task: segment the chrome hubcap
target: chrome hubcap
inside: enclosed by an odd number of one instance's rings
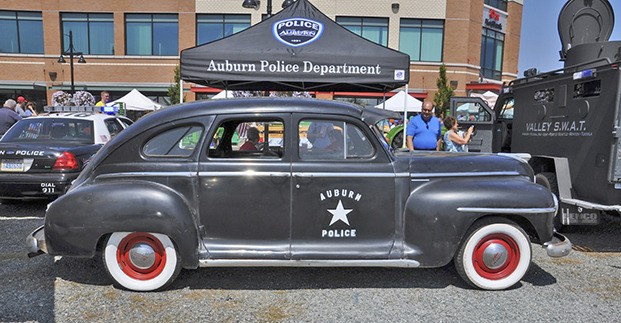
[[[156,255],[154,249],[149,245],[145,243],[138,243],[133,246],[129,252],[129,258],[132,264],[136,267],[140,269],[147,269],[153,266],[155,262]]]
[[[493,243],[488,246],[485,249],[482,256],[482,259],[486,267],[492,269],[497,269],[503,266],[507,262],[508,256],[508,250],[502,245],[497,243]]]

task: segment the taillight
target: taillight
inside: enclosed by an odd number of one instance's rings
[[[68,152],[63,152],[56,160],[54,164],[52,169],[57,170],[75,170],[79,168],[79,164],[77,159],[76,158],[72,153]]]

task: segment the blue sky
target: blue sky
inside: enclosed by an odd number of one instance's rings
[[[535,67],[541,72],[545,72],[562,68],[564,63],[559,61],[559,51],[561,47],[560,39],[558,35],[557,20],[561,9],[567,0],[524,0],[522,21],[521,40],[518,65],[519,77],[523,77],[523,71],[531,67]],[[615,26],[610,40],[621,40],[621,0],[609,0],[613,8],[615,15]]]

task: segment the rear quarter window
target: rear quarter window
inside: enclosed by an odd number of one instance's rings
[[[184,126],[170,129],[156,135],[146,142],[142,150],[144,155],[150,157],[188,157],[192,155],[203,133],[203,128],[200,126]]]

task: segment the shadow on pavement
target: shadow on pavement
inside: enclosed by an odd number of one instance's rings
[[[564,227],[561,233],[567,236],[571,241],[574,246],[574,251],[589,252],[621,252],[621,239],[619,238],[621,235],[621,219],[608,217],[603,220],[601,224],[594,226],[568,226]]]

